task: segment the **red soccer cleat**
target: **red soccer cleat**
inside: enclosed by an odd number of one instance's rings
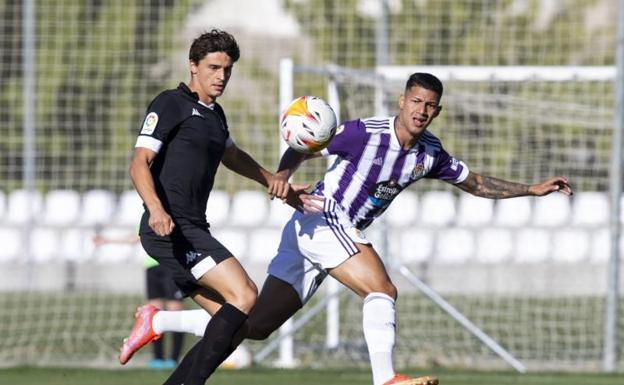
[[[396,374],[393,378],[383,384],[384,385],[439,385],[438,379],[434,377],[426,376],[416,378],[412,378],[401,374]]]
[[[152,321],[155,314],[160,310],[154,306],[148,304],[138,308],[135,314],[135,322],[128,338],[124,339],[120,352],[119,360],[122,365],[127,363],[136,351],[147,344],[160,338],[161,335],[155,333],[152,327]]]

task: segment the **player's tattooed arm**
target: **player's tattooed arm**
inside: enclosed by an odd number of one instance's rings
[[[474,195],[486,198],[497,199],[502,199],[529,195],[538,196],[547,195],[555,191],[559,191],[567,195],[572,195],[572,191],[566,178],[562,177],[552,177],[539,184],[529,185],[507,181],[493,177],[483,176],[473,172],[470,172],[467,178],[457,186]]]

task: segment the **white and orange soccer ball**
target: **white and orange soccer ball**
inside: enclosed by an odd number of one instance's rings
[[[336,133],[337,121],[335,113],[329,104],[319,97],[311,96],[301,96],[290,103],[281,116],[280,123],[280,128],[282,137],[291,148],[299,152],[310,154],[320,151],[328,145]]]

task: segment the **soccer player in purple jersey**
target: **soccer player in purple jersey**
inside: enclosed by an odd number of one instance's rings
[[[572,191],[565,177],[556,176],[534,185],[521,184],[481,175],[468,169],[466,164],[447,153],[439,140],[426,129],[442,110],[440,103],[443,87],[439,79],[428,73],[416,73],[411,75],[400,98],[398,115],[348,121],[338,128],[336,136],[325,150],[315,155],[304,155],[288,149],[282,157],[277,175],[287,181],[303,160],[320,156],[337,155],[335,162],[330,166],[312,194],[301,196],[304,210],[295,212],[283,230],[278,252],[269,265],[267,279],[246,322],[233,339],[232,350],[245,338],[265,339],[303,306],[311,297],[328,274],[352,290],[363,299],[363,330],[369,352],[374,385],[437,385],[438,379],[427,376],[412,378],[394,372],[392,357],[395,340],[395,305],[397,290],[390,278],[380,257],[362,232],[383,212],[403,189],[422,178],[439,179],[453,184],[465,191],[477,196],[494,199],[524,196],[543,196],[557,191],[571,196]],[[188,312],[162,312],[158,313],[159,330],[182,331],[202,330],[201,325],[190,326],[207,321]],[[269,193],[280,198],[286,198],[288,184],[282,183],[269,188]],[[189,364],[183,361],[170,378],[182,377]],[[181,318],[188,327],[179,327]]]

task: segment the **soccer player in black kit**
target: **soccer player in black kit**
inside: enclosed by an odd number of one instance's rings
[[[223,110],[216,100],[225,90],[235,62],[239,59],[239,48],[234,38],[226,32],[215,29],[200,36],[192,43],[189,54],[190,82],[163,92],[154,99],[148,108],[136,145],[130,168],[131,179],[145,206],[139,233],[144,250],[162,265],[170,270],[179,288],[207,311],[214,314],[205,329],[204,336],[193,349],[193,355],[188,354],[183,378],[170,378],[165,384],[202,385],[231,350],[232,337],[245,321],[256,300],[257,288],[238,261],[221,243],[211,236],[205,214],[207,202],[219,163],[241,175],[257,181],[283,198],[288,190],[296,198],[297,194],[287,183],[280,181],[235,145],[229,134],[226,117]],[[137,349],[161,335],[151,327],[157,309],[147,305],[138,309],[133,329],[121,348],[120,361],[124,365]],[[301,191],[305,186],[292,187]]]

